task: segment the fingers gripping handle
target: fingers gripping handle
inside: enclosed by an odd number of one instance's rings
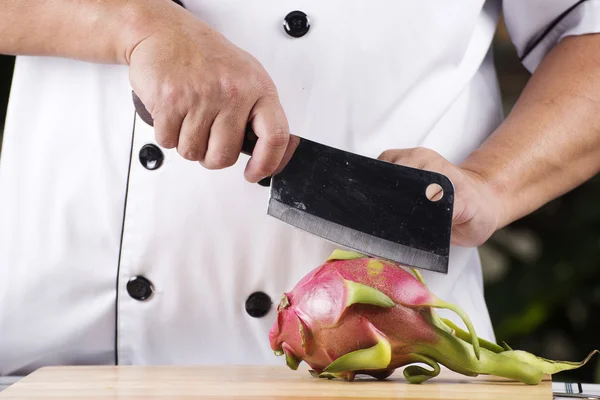
[[[244,139],[241,152],[246,155],[251,156],[258,140],[257,136],[251,127],[251,124],[248,124],[246,128]],[[154,126],[154,122],[152,117],[141,100],[136,93],[132,91],[133,102],[137,113],[144,122],[151,126]]]
[[[246,155],[251,156],[254,150],[256,144],[258,140],[257,136],[251,127],[251,124],[248,124],[245,133],[241,153]],[[137,113],[144,122],[151,126],[154,126],[154,122],[151,115],[135,92],[132,91],[133,102]],[[267,187],[270,186],[270,177],[260,180],[259,185]]]

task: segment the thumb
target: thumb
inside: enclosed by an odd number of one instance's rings
[[[250,182],[257,182],[262,179],[272,175],[277,169],[288,151],[290,138],[288,123],[284,112],[279,102],[276,98],[270,98],[262,97],[256,104],[251,115],[252,127],[258,138],[255,148],[251,157],[247,164],[245,172],[246,179]]]

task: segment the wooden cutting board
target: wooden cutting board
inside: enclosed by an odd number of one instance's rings
[[[19,399],[145,400],[236,399],[252,400],[315,399],[325,400],[344,399],[463,399],[552,400],[551,377],[547,376],[539,385],[533,386],[495,377],[485,376],[470,378],[445,370],[437,377],[421,385],[408,384],[404,379],[400,370],[385,381],[376,381],[370,378],[358,378],[353,382],[312,378],[304,367],[295,372],[284,366],[278,367],[252,366],[234,367],[229,366],[209,367],[149,367],[124,366],[120,367],[49,367],[38,370],[0,393],[0,400]]]

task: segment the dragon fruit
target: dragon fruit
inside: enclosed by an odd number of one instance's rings
[[[440,363],[455,372],[468,376],[484,374],[499,376],[529,384],[538,384],[545,375],[583,366],[597,351],[592,351],[583,362],[560,362],[543,359],[525,351],[513,350],[507,345],[500,346],[478,337],[469,318],[461,308],[438,298],[430,292],[418,270],[410,268],[411,273],[397,264],[352,252],[336,250],[325,262],[302,278],[290,292],[283,294],[277,309],[277,319],[269,333],[270,346],[277,356],[284,356],[288,367],[296,371],[303,360],[309,365],[311,375],[319,378],[354,380],[357,374],[369,375],[377,379],[387,379],[397,368],[404,367],[403,374],[409,383],[422,383],[440,374]],[[466,331],[436,314],[434,308],[444,308],[456,313],[464,323]],[[429,368],[411,364],[425,364]]]

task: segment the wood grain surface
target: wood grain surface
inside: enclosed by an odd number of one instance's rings
[[[312,378],[305,367],[293,372],[284,366],[278,367],[253,366],[181,367],[152,367],[123,366],[119,367],[49,367],[38,370],[0,393],[0,399],[37,399],[138,400],[241,399],[250,400],[317,399],[324,400],[345,399],[473,399],[552,400],[551,376],[546,376],[543,382],[535,386],[488,376],[470,378],[445,370],[437,377],[421,385],[408,384],[404,379],[400,370],[385,381],[377,381],[366,377],[350,382]]]

